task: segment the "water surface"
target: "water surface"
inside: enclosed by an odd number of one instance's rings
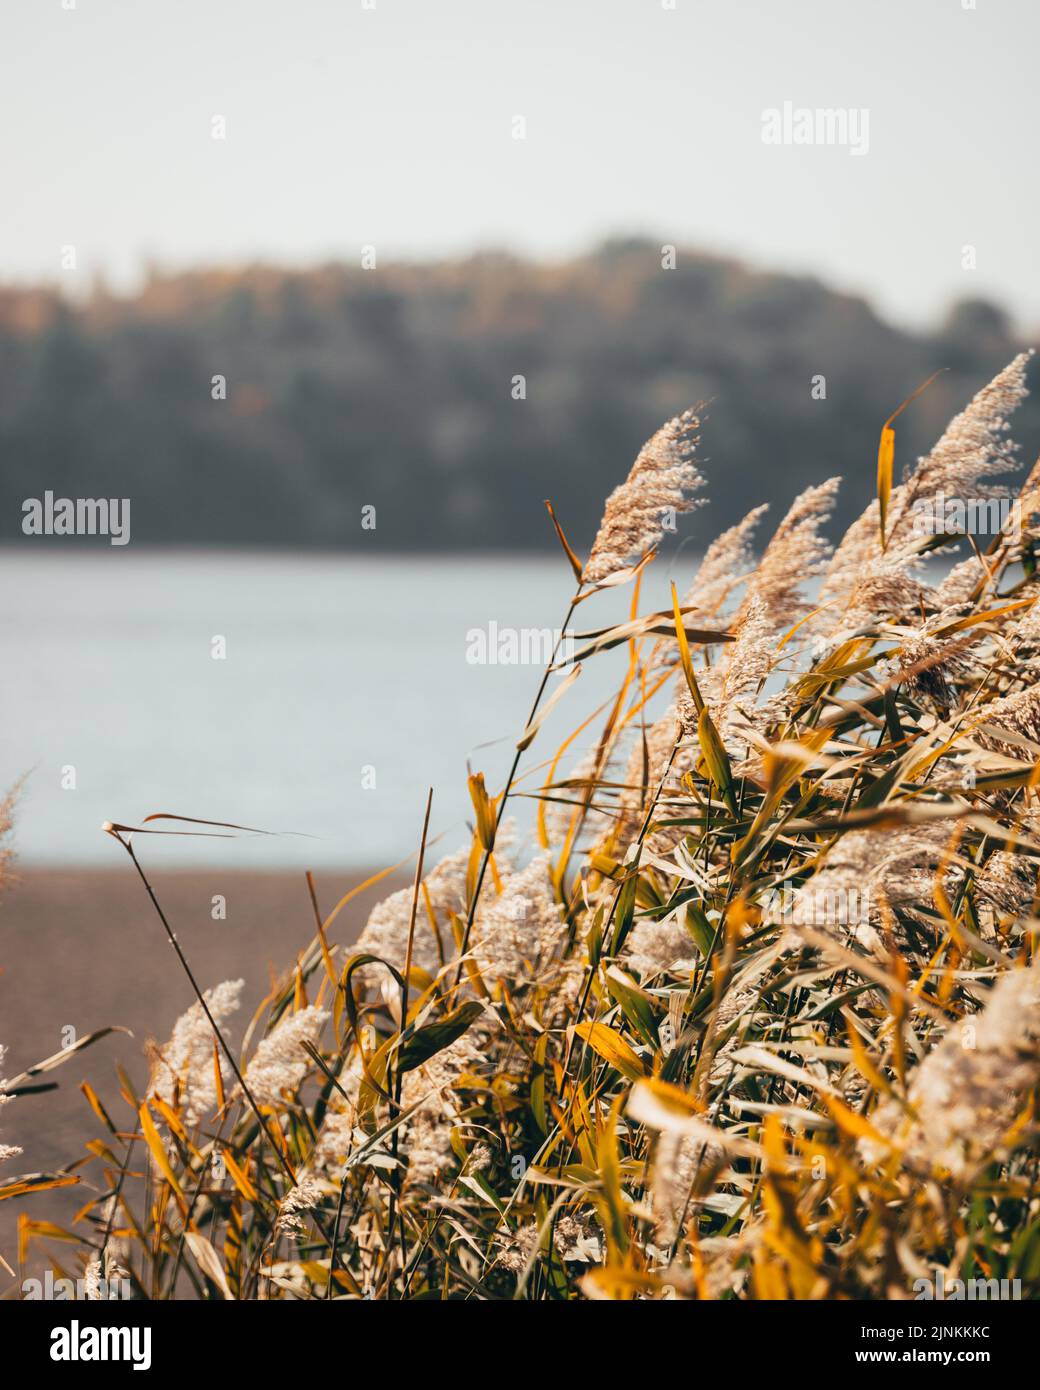
[[[567,565],[559,558],[372,558],[98,549],[80,554],[0,549],[1,788],[28,774],[17,822],[16,846],[25,861],[101,865],[119,862],[120,850],[99,828],[106,819],[132,824],[157,811],[231,821],[286,833],[263,839],[150,841],[146,852],[164,866],[378,866],[403,858],[417,838],[427,786],[435,787],[434,827],[454,849],[470,808],[465,783],[466,763],[501,780],[540,676],[538,667],[468,662],[467,634],[478,627],[558,628],[573,586]],[[534,764],[609,693],[624,661],[623,648],[587,665],[528,757]],[[579,627],[598,627],[626,613],[630,588],[583,604]],[[654,601],[665,598],[667,575],[655,576]],[[213,659],[214,638],[224,638],[226,658]]]

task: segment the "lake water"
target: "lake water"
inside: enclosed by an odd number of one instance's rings
[[[140,838],[148,862],[170,868],[222,864],[250,867],[376,867],[402,859],[417,843],[427,786],[435,788],[433,827],[449,850],[460,844],[470,807],[466,789],[466,762],[500,786],[541,674],[537,665],[470,664],[466,633],[489,626],[537,629],[559,627],[574,585],[563,558],[466,559],[137,552],[119,548],[73,553],[0,549],[0,731],[0,790],[26,774],[14,844],[24,861],[116,866],[123,853],[99,828],[106,819],[134,824],[153,811],[224,820],[280,832],[277,836],[222,839]],[[626,659],[623,647],[589,662],[525,758],[535,765],[614,688]],[[578,625],[583,630],[626,617],[631,588],[583,604]],[[667,602],[667,577],[661,564],[649,600]],[[226,657],[214,660],[214,638],[225,639]],[[576,757],[592,743],[592,730],[575,745]]]

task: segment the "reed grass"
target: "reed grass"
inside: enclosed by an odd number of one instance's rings
[[[1040,849],[1040,620],[1036,615],[1040,465],[1024,479],[1017,522],[981,549],[974,536],[935,574],[959,538],[921,537],[910,522],[915,504],[941,494],[983,495],[1014,462],[1005,421],[1024,393],[1024,356],[981,392],[901,483],[893,483],[894,414],[881,433],[877,499],[833,550],[823,538],[837,480],[803,493],[754,560],[751,545],[761,508],[709,548],[688,593],[663,612],[641,612],[642,577],[662,534],[661,507],[683,510],[704,479],[691,462],[693,412],[663,427],[614,496],[584,567],[553,517],[577,584],[571,615],[602,587],[630,586],[630,621],[580,637],[582,662],[620,645],[628,657],[618,694],[555,749],[528,750],[544,738],[538,712],[570,673],[565,663],[546,671],[504,787],[492,794],[474,774],[471,842],[429,867],[424,824],[413,884],[377,905],[356,945],[335,941],[340,904],[322,912],[310,881],[315,939],[258,1007],[240,1048],[230,1042],[235,986],[206,991],[156,1058],[145,1095],[122,1079],[123,1113],[112,1117],[86,1086],[101,1132],[89,1151],[94,1195],[68,1233],[23,1215],[21,1246],[65,1234],[76,1251],[55,1265],[125,1270],[140,1297],[222,1299],[906,1299],[920,1277],[1021,1279],[1027,1293],[1040,1273],[1036,1107],[1040,1062],[1037,866]],[[524,845],[503,811],[520,794],[537,800],[537,845]],[[116,827],[172,940],[176,936],[131,848],[135,828]]]

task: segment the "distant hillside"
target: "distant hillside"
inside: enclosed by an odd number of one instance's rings
[[[843,517],[860,507],[872,491],[879,427],[898,403],[939,366],[950,369],[899,421],[897,468],[928,447],[952,413],[1020,347],[1000,310],[981,301],[964,301],[933,336],[915,336],[885,324],[862,299],[833,292],[812,279],[754,272],[739,264],[679,250],[676,269],[662,270],[659,246],[624,241],[565,264],[541,265],[492,254],[448,264],[390,265],[369,271],[336,265],[299,273],[263,268],[153,276],[139,297],[122,301],[99,291],[88,304],[72,306],[46,290],[0,290],[0,540],[21,539],[21,502],[51,488],[58,496],[131,497],[133,543],[323,546],[352,550],[532,548],[553,544],[541,501],[550,496],[576,547],[589,545],[605,495],[624,475],[639,445],[665,418],[705,397],[712,401],[702,440],[712,506],[684,523],[684,534],[706,539],[762,498],[782,507],[802,487],[836,473],[857,481],[844,492]],[[1040,448],[1040,407],[1034,401],[1014,423],[1027,463]],[[218,374],[227,380],[227,400],[213,400],[210,381]],[[376,507],[377,530],[361,530],[361,508]],[[812,378],[826,378],[826,400],[812,399]],[[526,378],[526,400],[513,399],[513,378]]]

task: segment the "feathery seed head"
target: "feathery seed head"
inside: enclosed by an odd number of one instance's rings
[[[316,1044],[322,1028],[330,1016],[328,1011],[310,1005],[295,1012],[284,1015],[266,1037],[262,1039],[245,1072],[245,1082],[258,1105],[276,1105],[299,1086],[311,1065],[310,1058],[303,1046],[304,1041]]]
[[[607,499],[604,514],[582,577],[585,584],[601,583],[637,560],[661,541],[669,514],[689,511],[701,503],[690,500],[689,494],[703,486],[705,479],[690,460],[699,439],[700,418],[694,410],[688,410],[665,424],[642,448],[625,482],[617,487]]]
[[[153,1045],[149,1092],[173,1106],[178,1095],[188,1125],[195,1125],[216,1107],[217,1097],[214,1052],[215,1034],[200,1004],[196,1001],[176,1022],[169,1042],[161,1048]],[[216,1026],[223,1031],[227,1020],[239,1009],[244,980],[224,981],[203,994]]]

